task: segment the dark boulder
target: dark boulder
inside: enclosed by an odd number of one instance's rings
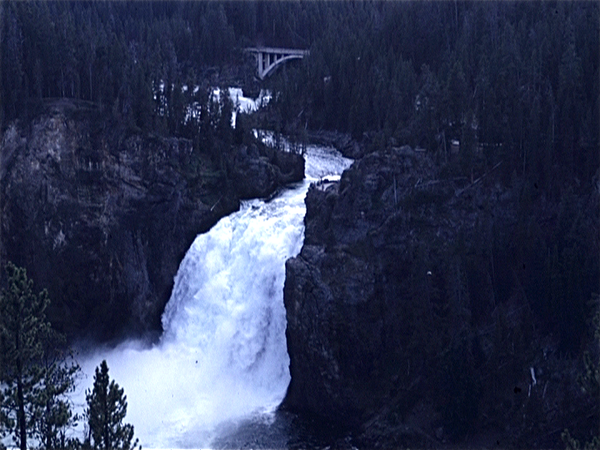
[[[235,190],[241,199],[269,197],[280,185],[300,181],[304,178],[304,158],[298,154],[282,152],[261,145],[253,144],[249,147],[243,146],[239,148],[233,162],[231,173]]]
[[[316,145],[334,147],[344,156],[351,159],[361,159],[366,153],[366,143],[364,139],[360,142],[352,138],[350,134],[331,131],[320,130],[318,131],[310,131],[306,132],[306,138],[312,143]]]

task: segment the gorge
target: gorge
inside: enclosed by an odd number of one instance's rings
[[[190,139],[143,135],[111,118],[91,103],[66,99],[48,102],[43,112],[30,123],[14,124],[3,134],[1,170],[1,206],[0,256],[26,268],[38,285],[46,287],[54,300],[49,313],[50,320],[67,335],[105,341],[147,334],[155,338],[161,330],[160,317],[171,292],[178,265],[197,233],[206,231],[222,217],[238,209],[240,198],[266,197],[286,183],[302,180],[304,163],[301,156],[269,150],[264,146],[239,146],[231,156],[229,167],[221,167],[211,156],[197,151]]]
[[[224,439],[223,430],[235,429],[235,424],[243,420],[270,421],[285,394],[290,379],[285,335],[286,313],[283,304],[283,288],[285,276],[285,261],[299,252],[303,242],[304,198],[310,184],[324,178],[335,179],[350,162],[330,149],[309,146],[306,150],[306,179],[288,187],[271,200],[249,200],[242,202],[240,210],[223,218],[207,232],[197,236],[180,265],[169,302],[162,317],[164,331],[157,345],[147,349],[140,341],[125,342],[113,349],[100,348],[85,356],[82,362],[84,373],[90,374],[102,359],[106,359],[115,377],[126,386],[130,405],[128,418],[133,424],[143,446],[147,448],[204,448]],[[279,446],[284,445],[289,437],[283,432]],[[76,403],[84,404],[82,396]],[[246,442],[235,442],[242,447]]]
[[[68,307],[69,303],[89,312],[99,337],[122,341],[125,334],[112,334],[121,327],[135,336],[152,336],[151,343],[130,339],[114,347],[81,346],[82,365],[88,377],[100,360],[106,358],[116,378],[126,387],[130,401],[130,417],[145,447],[252,446],[291,446],[298,426],[287,412],[340,428],[330,442],[337,446],[387,447],[393,445],[441,446],[466,439],[486,445],[523,441],[542,446],[555,441],[556,434],[540,441],[534,425],[553,403],[565,404],[563,411],[547,416],[551,427],[584,410],[591,400],[577,390],[576,371],[560,362],[560,352],[575,338],[567,320],[580,320],[563,312],[566,329],[553,340],[535,325],[536,303],[524,303],[540,290],[531,274],[552,266],[536,260],[542,242],[556,237],[535,227],[536,222],[551,224],[549,233],[560,233],[597,246],[593,233],[600,191],[568,204],[540,203],[528,217],[518,209],[526,186],[503,188],[493,167],[480,181],[447,175],[438,161],[409,147],[384,146],[377,150],[335,134],[329,137],[342,151],[360,158],[342,174],[349,163],[317,147],[308,146],[305,156],[277,153],[272,149],[243,145],[232,153],[231,182],[185,172],[194,145],[183,139],[143,139],[125,131],[88,130],[95,124],[93,108],[64,101],[51,104],[29,131],[15,126],[4,133],[2,166],[3,194],[3,252],[30,261],[32,274],[47,277],[51,295],[59,299],[54,319],[61,327],[81,327],[81,323],[62,323],[59,317],[78,318]],[[58,281],[70,289],[85,289],[88,306],[55,289]],[[160,300],[152,288],[161,284],[150,267],[159,267],[170,299]],[[183,247],[193,232],[200,233],[179,266],[173,247]],[[528,233],[530,246],[516,249],[512,243],[517,233]],[[270,201],[238,199],[278,192]],[[81,265],[116,277],[91,276]],[[532,387],[531,371],[533,367],[542,388]],[[83,405],[84,380],[74,404]],[[509,419],[522,410],[526,420]],[[68,176],[87,182],[70,184]],[[598,262],[593,259],[581,262],[592,267]],[[36,210],[41,195],[43,208]]]
[[[52,384],[52,370],[40,367],[49,353],[65,364],[66,344],[50,335],[43,314],[74,349],[84,370],[72,403],[58,393],[66,412],[82,412],[93,369],[104,357],[129,399],[129,417],[145,447],[278,448],[595,448],[599,446],[600,396],[600,187],[599,2],[506,2],[262,1],[243,2],[0,2],[0,266],[0,332],[0,446],[35,439],[50,413],[37,394]],[[26,270],[37,292],[47,287],[51,305],[33,312],[10,306],[9,298],[24,306],[32,297],[14,294],[10,261]],[[20,364],[6,363],[21,347],[21,325],[40,324],[30,342],[28,394],[19,393]],[[287,49],[305,57],[281,64],[269,77],[262,78],[275,59],[267,49]],[[74,431],[66,413],[56,432]],[[254,60],[247,50],[259,50],[266,57]]]

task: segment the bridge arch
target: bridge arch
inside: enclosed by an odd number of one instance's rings
[[[254,54],[255,56],[257,67],[257,75],[261,80],[272,74],[279,66],[288,61],[295,59],[301,59],[309,54],[309,50],[290,49],[266,47],[255,47],[253,48],[247,48],[246,51]]]

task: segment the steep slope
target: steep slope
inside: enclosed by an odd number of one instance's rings
[[[524,187],[502,188],[492,167],[480,181],[448,176],[428,157],[405,147],[367,154],[344,173],[339,184],[314,185],[307,195],[306,235],[302,253],[288,261],[284,297],[288,323],[287,334],[291,381],[283,407],[315,415],[349,428],[368,446],[438,446],[446,442],[474,442],[476,433],[499,437],[500,444],[547,445],[561,438],[555,432],[588,403],[577,384],[574,358],[567,363],[556,356],[562,344],[555,325],[548,325],[532,291],[538,269],[532,262],[546,255],[538,246],[553,239],[561,215],[558,206],[540,199],[524,212]],[[589,289],[597,278],[597,251],[598,191],[582,197],[582,220],[571,219],[578,239],[589,244],[584,254],[592,275],[579,283]],[[546,389],[534,386],[530,368],[537,370],[537,384],[550,382]],[[584,334],[584,318],[573,317]],[[563,410],[557,412],[553,404],[563,404]],[[497,442],[482,441],[479,445],[492,445]],[[580,298],[592,298],[589,291]],[[543,281],[547,274],[537,273]]]
[[[2,261],[10,260],[26,268],[39,289],[48,288],[52,301],[50,319],[71,336],[87,335],[102,340],[161,331],[160,317],[171,292],[174,276],[187,249],[197,234],[206,231],[220,218],[239,208],[239,197],[270,195],[280,184],[303,178],[303,159],[298,155],[279,156],[270,149],[264,156],[254,145],[252,153],[244,147],[222,150],[229,156],[225,170],[207,156],[197,152],[191,140],[143,135],[124,126],[98,110],[94,104],[63,99],[47,103],[45,111],[30,123],[14,124],[7,129],[2,139],[0,173],[1,217],[0,254]]]

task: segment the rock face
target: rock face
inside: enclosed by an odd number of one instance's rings
[[[362,142],[359,142],[353,139],[349,134],[332,131],[320,130],[322,131],[309,131],[306,136],[309,141],[317,145],[328,146],[332,146],[338,150],[343,155],[348,158],[355,159],[362,158],[367,152],[367,139],[363,138]]]
[[[282,152],[265,146],[260,147],[255,144],[248,146],[244,145],[239,148],[231,166],[231,170],[234,186],[241,199],[264,197],[271,194],[280,186],[296,181],[302,180],[304,176],[304,160],[299,154]]]
[[[527,397],[515,398],[515,392],[527,392],[530,365],[550,366],[535,349],[542,347],[531,327],[531,312],[524,294],[523,271],[526,267],[522,249],[511,247],[511,235],[518,220],[516,189],[502,189],[492,174],[478,182],[441,173],[427,156],[402,147],[367,154],[344,173],[338,185],[311,186],[306,199],[305,240],[300,255],[287,261],[284,300],[287,313],[287,342],[290,359],[291,382],[282,407],[326,419],[354,430],[366,447],[438,446],[449,440],[459,441],[472,431],[497,427],[506,446],[512,433],[522,439],[528,425],[509,418],[527,406]],[[550,223],[556,221],[555,211],[534,211],[531,222]],[[591,226],[589,239],[598,245]],[[592,210],[598,211],[597,195]]]
[[[232,165],[235,178],[216,171],[208,159],[200,159],[200,168],[194,172],[189,170],[193,149],[192,142],[184,139],[148,137],[129,131],[97,111],[93,105],[61,100],[47,106],[46,111],[30,124],[9,126],[2,139],[0,174],[1,216],[0,257],[26,267],[37,288],[48,288],[52,302],[49,315],[54,324],[71,336],[83,336],[104,340],[161,331],[160,317],[171,292],[174,277],[180,262],[197,234],[208,230],[219,218],[239,208],[239,197],[270,195],[287,178],[271,175],[282,173],[273,160],[263,158],[254,170],[245,173],[245,166]],[[297,166],[294,176],[303,178],[303,160],[299,157],[292,162]],[[239,188],[241,178],[249,185],[256,186],[251,192]],[[251,166],[253,158],[248,157],[244,163]]]
[[[306,200],[307,206],[305,240],[301,254],[287,262],[284,296],[288,323],[287,338],[292,379],[284,404],[293,409],[306,410],[351,426],[359,425],[372,415],[393,396],[398,396],[398,378],[400,373],[407,370],[408,359],[401,349],[415,330],[402,304],[402,296],[408,279],[417,275],[412,260],[417,246],[415,236],[406,230],[413,219],[402,211],[407,191],[429,170],[423,163],[418,168],[416,159],[395,153],[386,154],[374,153],[366,156],[344,173],[338,186],[329,186],[324,190],[317,186],[311,187]],[[435,236],[437,231],[448,233],[432,222],[422,228],[423,232]],[[422,357],[410,362],[416,375],[422,368]],[[427,270],[434,267],[422,267],[423,272],[420,276],[425,283]],[[409,376],[412,383],[418,379],[414,376]]]

